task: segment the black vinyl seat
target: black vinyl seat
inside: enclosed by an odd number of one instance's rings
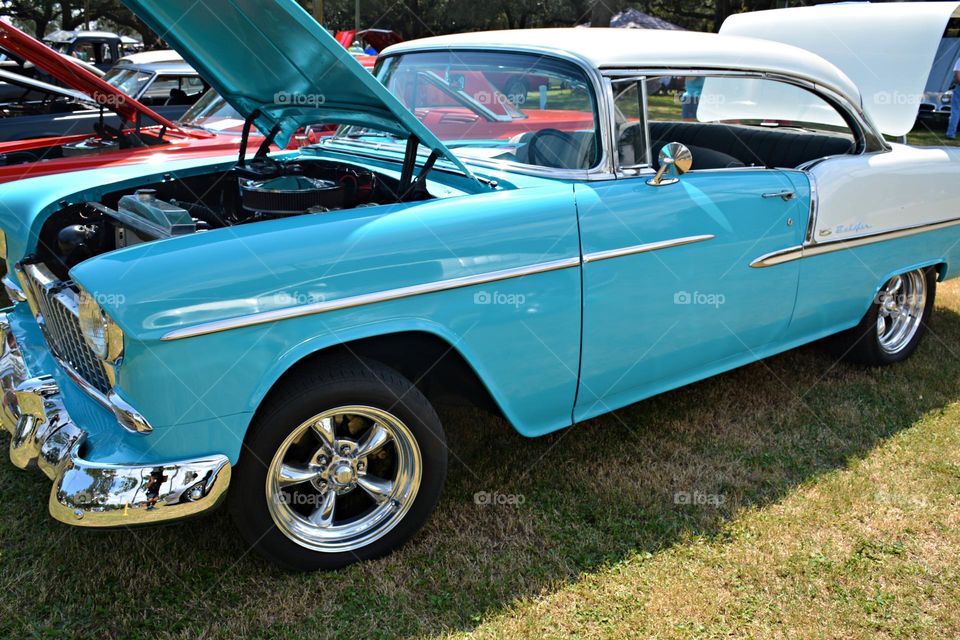
[[[694,155],[694,169],[723,168],[734,166],[755,166],[793,168],[809,161],[827,156],[847,154],[854,150],[853,142],[849,137],[838,134],[816,133],[786,129],[712,123],[684,122],[650,122],[651,150],[655,160],[660,150],[668,142],[679,142],[689,147]],[[706,150],[706,155],[701,151],[701,163],[697,162],[697,149]]]

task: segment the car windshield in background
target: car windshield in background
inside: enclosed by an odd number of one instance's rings
[[[143,87],[150,79],[152,74],[124,68],[113,68],[105,74],[103,79],[129,96],[135,97],[139,94]]]
[[[244,120],[241,115],[213,90],[209,90],[183,115],[179,122],[184,126],[200,128],[217,133],[242,134]]]
[[[419,120],[460,157],[503,161],[561,169],[586,170],[598,165],[600,155],[596,102],[590,83],[582,70],[570,63],[529,54],[474,51],[444,51],[406,54],[385,59],[377,77]],[[360,138],[378,135],[368,130],[348,128],[338,134],[339,138]]]

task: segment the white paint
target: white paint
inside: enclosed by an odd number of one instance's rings
[[[812,241],[816,243],[845,239],[960,218],[960,149],[932,147],[916,147],[894,144],[889,152],[834,157],[821,162],[809,170],[817,186],[818,212]]]
[[[488,50],[525,48],[546,53],[568,54],[581,59],[589,66],[603,70],[649,68],[721,69],[778,73],[797,77],[826,86],[846,96],[853,104],[860,105],[860,98],[856,85],[839,69],[814,53],[781,43],[764,40],[706,33],[632,29],[588,28],[565,28],[495,31],[454,34],[410,41],[388,47],[382,55],[410,52],[432,47],[443,48],[472,47]]]
[[[864,110],[881,132],[893,136],[903,136],[912,129],[924,94],[924,89],[947,23],[957,12],[960,2],[945,2],[842,3],[744,13],[731,16],[723,23],[720,33],[725,36],[749,36],[763,38],[806,49],[829,61],[849,77],[859,89]]]

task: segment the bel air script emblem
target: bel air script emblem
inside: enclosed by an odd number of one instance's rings
[[[819,235],[822,237],[826,237],[834,234],[839,235],[847,235],[866,231],[872,228],[872,225],[861,222],[856,222],[848,225],[838,225],[832,229],[824,229],[820,230]]]

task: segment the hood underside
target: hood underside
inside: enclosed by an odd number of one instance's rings
[[[731,15],[722,25],[720,34],[757,37],[799,47],[819,55],[843,71],[859,88],[863,110],[882,133],[893,136],[903,136],[913,128],[930,71],[949,20],[956,15],[960,2],[943,2],[843,3],[754,12]]]
[[[414,136],[424,145],[441,154],[468,176],[469,171],[437,138],[322,27],[293,0],[124,0],[125,4],[189,62],[213,88],[245,118],[251,118],[261,132],[276,132],[275,141],[284,148],[294,133],[303,126],[325,124],[347,124],[370,127],[405,137]]]

